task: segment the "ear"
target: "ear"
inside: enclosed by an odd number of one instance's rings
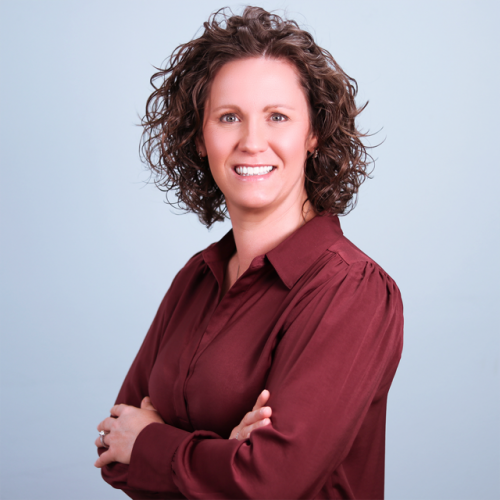
[[[205,145],[202,137],[196,137],[195,142],[196,147],[199,154],[201,154],[201,156],[207,156],[207,153]]]
[[[312,154],[314,153],[318,145],[318,141],[316,135],[311,135],[308,140],[307,143],[307,150]]]

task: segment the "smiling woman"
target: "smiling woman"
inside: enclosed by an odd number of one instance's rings
[[[223,193],[233,226],[245,228],[250,224],[258,224],[265,220],[268,227],[292,223],[292,228],[302,217],[305,223],[314,215],[305,187],[305,173],[304,166],[308,155],[313,155],[318,141],[311,130],[308,103],[294,66],[286,61],[261,57],[232,61],[222,67],[213,80],[210,93],[206,102],[202,137],[197,142],[202,156],[207,156],[211,173],[217,185]],[[229,261],[228,286],[236,280],[234,270],[237,265],[240,272],[248,268],[255,252],[246,255],[241,251]]]
[[[246,217],[252,212],[259,218],[272,216],[281,217],[289,210],[294,210],[299,216],[301,207],[307,199],[304,166],[308,155],[314,152],[317,141],[311,130],[307,100],[294,66],[286,61],[261,57],[234,61],[224,65],[214,78],[206,104],[202,138],[198,140],[200,152],[208,157],[211,172],[217,185],[225,195],[225,202],[232,219]]]
[[[402,352],[402,302],[397,286],[384,271],[343,236],[337,216],[351,209],[359,186],[366,177],[367,155],[356,126],[355,82],[344,73],[329,53],[315,44],[310,34],[291,22],[256,7],[247,7],[242,16],[217,13],[206,23],[204,35],[176,49],[167,68],[153,76],[152,83],[163,79],[148,101],[144,122],[143,153],[161,189],[173,190],[186,209],[196,213],[207,226],[229,214],[233,228],[221,240],[193,256],[174,278],[108,417],[99,424],[97,467],[101,467],[104,479],[133,498],[383,498],[386,398]]]

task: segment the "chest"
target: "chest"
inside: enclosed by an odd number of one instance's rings
[[[167,423],[192,431],[198,429],[211,430],[226,438],[241,419],[251,409],[259,393],[264,389],[276,346],[292,300],[288,289],[279,280],[275,273],[260,270],[246,273],[229,289],[218,304],[219,288],[215,280],[208,278],[194,289],[184,294],[167,325],[150,377],[149,390],[153,403]]]

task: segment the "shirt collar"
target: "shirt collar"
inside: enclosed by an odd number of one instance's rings
[[[265,254],[267,258],[285,285],[290,289],[306,271],[320,256],[323,252],[343,235],[338,217],[326,214],[316,216],[291,234],[277,246]],[[232,228],[219,242],[213,244],[202,252],[203,258],[214,274],[220,285],[222,283],[227,263],[236,250]],[[255,258],[261,260],[262,256]]]
[[[293,233],[276,247],[267,253],[266,255],[285,285],[290,289],[315,261],[319,258],[321,254],[337,240],[342,234],[338,217],[326,214],[316,216]]]

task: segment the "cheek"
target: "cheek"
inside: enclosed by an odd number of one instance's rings
[[[231,150],[230,142],[228,139],[227,134],[223,134],[219,131],[208,128],[204,133],[204,142],[208,158],[210,170],[215,181],[219,188],[223,190],[225,183],[225,166]]]
[[[212,161],[223,161],[226,156],[232,149],[232,134],[227,131],[220,130],[209,128],[204,131],[204,140],[207,153]]]
[[[291,132],[283,133],[276,137],[275,138],[275,148],[280,156],[289,163],[291,162],[298,165],[303,166],[307,153],[306,144],[308,135],[304,133],[303,129]]]

